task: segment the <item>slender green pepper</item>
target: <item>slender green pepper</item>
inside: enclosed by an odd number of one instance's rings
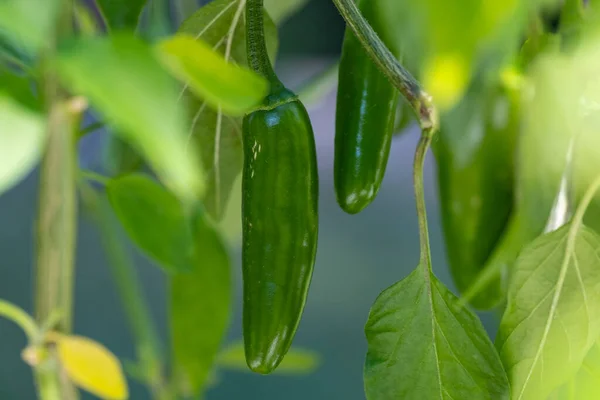
[[[515,145],[519,126],[518,109],[510,98],[496,89],[487,97],[481,87],[472,89],[463,101],[444,121],[434,148],[438,166],[438,177],[444,234],[447,254],[451,272],[458,290],[462,293],[469,288],[483,268],[506,228],[513,208],[513,192]],[[496,305],[504,290],[501,280],[497,279],[487,287],[485,292],[473,299],[471,303],[478,308],[488,308]]]
[[[247,5],[247,43],[249,63],[253,70],[268,78],[271,83],[271,92],[260,108],[245,117],[243,123],[243,138],[244,160],[242,183],[242,213],[243,233],[242,248],[243,290],[243,325],[246,359],[250,370],[267,375],[277,367],[289,349],[300,321],[310,285],[317,247],[318,217],[318,180],[315,142],[309,117],[303,105],[292,92],[284,88],[272,69],[264,44],[262,0],[248,0]]]
[[[395,117],[398,101],[398,92],[381,72],[364,50],[350,28],[346,28],[340,64],[337,100],[334,169],[334,178],[337,200],[342,209],[351,214],[358,213],[371,203],[377,194],[385,172],[394,131]],[[383,30],[377,8],[379,3],[377,0],[358,0],[358,5],[363,15],[378,34],[383,35]],[[382,37],[386,45],[390,48],[391,42]]]

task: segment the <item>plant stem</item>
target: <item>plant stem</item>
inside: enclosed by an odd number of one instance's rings
[[[100,232],[102,241],[109,263],[110,270],[125,312],[131,333],[135,342],[137,358],[145,373],[145,379],[152,389],[156,399],[168,399],[167,390],[162,374],[163,361],[161,357],[160,342],[149,311],[145,302],[138,278],[133,267],[133,263],[119,239],[119,233],[117,228],[106,197],[98,195],[96,191],[86,183],[82,181],[81,186],[82,196],[86,209],[91,213],[93,220]]]
[[[420,265],[427,270],[427,274],[431,272],[431,264],[430,247],[426,209],[423,180],[423,172],[426,155],[432,141],[435,131],[428,129],[423,131],[416,150],[414,161],[413,176],[417,214],[419,226],[420,246]]]
[[[67,333],[71,331],[72,321],[72,302],[76,223],[75,167],[76,163],[73,136],[76,125],[64,102],[64,95],[59,93],[58,88],[54,87],[56,80],[49,76],[47,81],[51,87],[47,96],[53,99],[50,106],[47,150],[42,162],[40,176],[39,211],[37,222],[37,257],[35,315],[39,324],[47,320],[54,310],[60,310],[62,318],[58,325],[58,330]]]
[[[420,86],[416,79],[402,66],[391,52],[380,39],[377,34],[361,14],[353,0],[333,0],[340,13],[363,47],[381,71],[400,92],[404,96],[415,112],[422,131],[428,130],[437,131],[439,123],[437,112],[430,97]]]
[[[39,330],[34,320],[24,311],[20,308],[10,303],[0,299],[0,316],[10,320],[17,324],[24,332],[28,339],[29,343],[35,342],[38,338],[39,334]]]
[[[248,63],[252,70],[264,77],[271,83],[271,94],[279,92],[283,86],[281,82],[278,78],[270,62],[265,40],[264,31],[264,15],[263,0],[248,0],[246,4],[246,43],[248,59]]]

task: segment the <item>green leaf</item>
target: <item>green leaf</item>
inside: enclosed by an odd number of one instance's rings
[[[230,321],[232,293],[232,282],[230,261],[227,250],[220,236],[205,218],[200,217],[195,227],[194,240],[196,256],[192,271],[172,276],[170,286],[170,310],[173,354],[176,377],[185,394],[199,394],[207,383],[213,368],[214,362]]]
[[[321,361],[318,353],[310,350],[293,347],[288,352],[278,368],[272,374],[291,375],[298,375],[309,374],[313,372],[318,368]],[[243,342],[233,342],[226,347],[219,355],[217,361],[217,365],[222,368],[236,370],[245,372],[249,372],[246,362]]]
[[[554,232],[541,236],[526,247],[515,264],[509,290],[507,309],[503,315],[496,343],[510,380],[513,400],[527,400],[546,399],[554,390],[572,377],[580,367],[585,356],[600,335],[600,259],[597,252],[600,247],[600,237],[587,227],[568,224]]]
[[[279,25],[301,9],[308,3],[308,0],[264,0],[264,6],[266,10],[275,23]]]
[[[42,112],[42,106],[39,99],[34,94],[32,88],[33,88],[31,80],[24,76],[16,74],[0,68],[0,90],[6,92],[14,100],[18,102],[18,103],[31,111]]]
[[[160,66],[154,57],[151,48],[138,39],[128,34],[117,34],[107,38],[88,38],[71,41],[61,47],[56,65],[61,78],[73,91],[89,98],[92,104],[127,142],[140,152],[166,185],[183,200],[191,201],[201,194],[204,188],[202,172],[198,165],[196,154],[186,149],[186,116],[178,102],[177,88],[174,82]]]
[[[241,119],[228,116],[218,110],[211,109],[204,100],[198,98],[184,87],[181,94],[188,107],[192,122],[188,130],[191,143],[200,155],[207,178],[207,189],[204,203],[207,211],[212,218],[219,220],[223,217],[233,185],[242,168],[243,154],[241,143]],[[179,33],[189,34],[201,40],[223,55],[226,60],[242,66],[247,65],[245,34],[244,2],[240,0],[216,0],[201,8],[181,25]],[[278,44],[277,29],[272,21],[266,15],[265,22],[265,34],[271,60],[275,59]]]
[[[117,29],[135,29],[139,22],[142,11],[148,0],[96,0],[98,5],[107,24],[110,28]]]
[[[45,120],[43,116],[24,107],[5,93],[0,89],[0,194],[12,188],[24,178],[35,166],[39,161],[46,140],[45,129]]]
[[[58,13],[60,3],[56,0],[4,0],[0,2],[0,32],[4,33],[17,43],[21,43],[26,46],[29,50],[36,51],[40,49],[52,36],[52,32]]]
[[[148,256],[155,261],[168,272],[174,272],[190,270],[194,262],[194,243],[192,230],[188,218],[180,201],[172,194],[148,177],[141,174],[132,174],[109,181],[106,190],[115,213],[132,241]]]
[[[372,308],[365,329],[368,342],[368,350],[364,373],[365,387],[367,398],[375,400],[386,399],[457,399],[488,400],[508,399],[508,382],[499,358],[480,321],[469,309],[457,307],[458,299],[432,274],[419,265],[409,276],[384,291],[378,298]]]
[[[242,116],[247,112],[259,105],[268,93],[269,85],[266,79],[248,69],[228,62],[223,56],[201,40],[197,40],[188,34],[179,34],[159,43],[157,47],[158,52],[166,67],[188,87],[207,102],[209,106],[216,108],[221,107],[222,111],[229,115]]]
[[[582,365],[576,375],[569,381],[558,389],[550,396],[549,400],[595,400],[599,398],[600,394],[600,342],[596,342],[585,358]]]

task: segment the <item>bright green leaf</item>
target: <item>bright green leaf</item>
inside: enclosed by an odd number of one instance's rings
[[[88,38],[71,41],[61,48],[56,64],[62,79],[73,91],[89,98],[93,106],[115,127],[115,131],[138,150],[155,170],[163,182],[184,201],[194,200],[205,189],[201,171],[195,153],[186,149],[187,138],[186,117],[178,101],[177,86],[157,62],[150,47],[134,37],[126,34],[119,34],[106,38]]]
[[[549,400],[597,400],[600,396],[600,342],[597,341],[584,359],[583,363],[576,375],[572,379],[555,391]]]
[[[0,194],[10,189],[23,179],[38,163],[46,141],[45,128],[45,120],[41,115],[26,108],[0,91]]]
[[[112,400],[124,400],[128,398],[128,388],[120,362],[112,352],[99,343],[81,336],[61,335],[57,337],[57,351],[58,357],[68,377],[78,386],[103,399]]]
[[[154,260],[167,271],[176,272],[189,270],[193,267],[194,247],[193,234],[190,223],[182,204],[176,197],[150,178],[140,174],[132,174],[109,181],[106,189],[111,204],[118,218],[132,241],[147,255]]]
[[[373,400],[388,399],[450,399],[489,400],[508,399],[509,391],[507,379],[499,358],[480,321],[469,309],[457,307],[458,300],[435,276],[420,265],[407,277],[384,291],[378,298],[372,308],[365,329],[368,345],[364,374],[366,397]]]
[[[158,43],[157,50],[166,67],[200,97],[206,100],[208,104],[214,108],[221,107],[222,111],[229,115],[242,116],[251,109],[259,105],[268,93],[269,85],[265,79],[248,69],[226,61],[224,57],[204,42],[186,34],[180,34]]]
[[[133,30],[137,27],[142,11],[148,0],[96,0],[104,18],[110,28],[117,29],[129,29]]]
[[[590,349],[600,335],[600,259],[597,252],[600,247],[600,237],[587,227],[568,224],[554,232],[541,236],[525,248],[515,263],[509,290],[507,307],[502,319],[496,343],[510,380],[513,400],[543,400],[576,373]]]
[[[320,357],[318,353],[310,350],[293,347],[287,352],[286,356],[277,369],[272,374],[293,375],[310,374],[318,368],[320,363]],[[245,357],[243,342],[235,342],[228,345],[219,355],[217,361],[217,365],[222,368],[237,370],[245,372],[249,372]]]
[[[266,10],[275,23],[279,25],[280,24],[304,7],[308,2],[310,0],[264,0],[264,6]]]
[[[214,361],[229,324],[231,311],[232,289],[231,267],[227,249],[218,233],[204,217],[200,217],[194,227],[194,246],[196,255],[191,272],[171,276],[170,291],[170,310],[172,343],[176,380],[186,394],[199,394],[208,382]]]
[[[204,202],[206,209],[210,216],[217,220],[223,218],[234,182],[241,172],[243,157],[241,142],[241,119],[228,116],[221,112],[212,110],[204,100],[198,98],[184,87],[181,95],[186,101],[192,121],[188,131],[195,149],[200,155],[207,178],[207,190]],[[201,8],[181,25],[179,32],[191,35],[203,41],[223,55],[225,59],[242,66],[247,65],[244,8],[245,2],[238,0],[215,0]],[[277,29],[272,20],[265,15],[265,36],[271,60],[275,59],[278,44]]]
[[[13,40],[18,43],[22,43],[31,50],[35,51],[39,49],[53,36],[52,32],[58,12],[60,2],[56,0],[2,0],[0,3],[0,31],[4,32]]]

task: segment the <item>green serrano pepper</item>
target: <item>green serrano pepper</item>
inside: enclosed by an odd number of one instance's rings
[[[243,138],[244,160],[242,183],[242,218],[243,228],[242,251],[243,289],[243,325],[246,361],[251,370],[264,374],[272,372],[279,364],[289,349],[300,321],[310,285],[317,247],[318,217],[318,177],[315,144],[310,120],[306,110],[295,94],[284,88],[272,69],[264,45],[262,0],[249,0],[247,4],[247,41],[249,64],[255,71],[268,78],[271,83],[271,92],[260,108],[245,117],[243,123]]]
[[[473,88],[461,103],[443,122],[434,150],[438,166],[438,177],[444,235],[450,269],[458,290],[463,293],[473,284],[504,233],[513,209],[513,192],[515,145],[519,127],[518,108],[508,95],[494,88],[486,97],[481,89]],[[487,309],[496,305],[504,290],[502,280],[496,279],[478,296],[470,301],[474,307]]]
[[[334,181],[337,200],[342,209],[351,214],[358,213],[371,203],[377,194],[385,172],[393,136],[398,97],[397,91],[380,71],[364,50],[362,46],[351,30],[347,27],[344,39],[339,71],[339,80],[337,100],[334,168]],[[358,5],[363,15],[378,34],[382,35],[381,23],[377,8],[379,3],[377,0],[358,0]],[[386,45],[390,46],[390,41],[382,37]]]

